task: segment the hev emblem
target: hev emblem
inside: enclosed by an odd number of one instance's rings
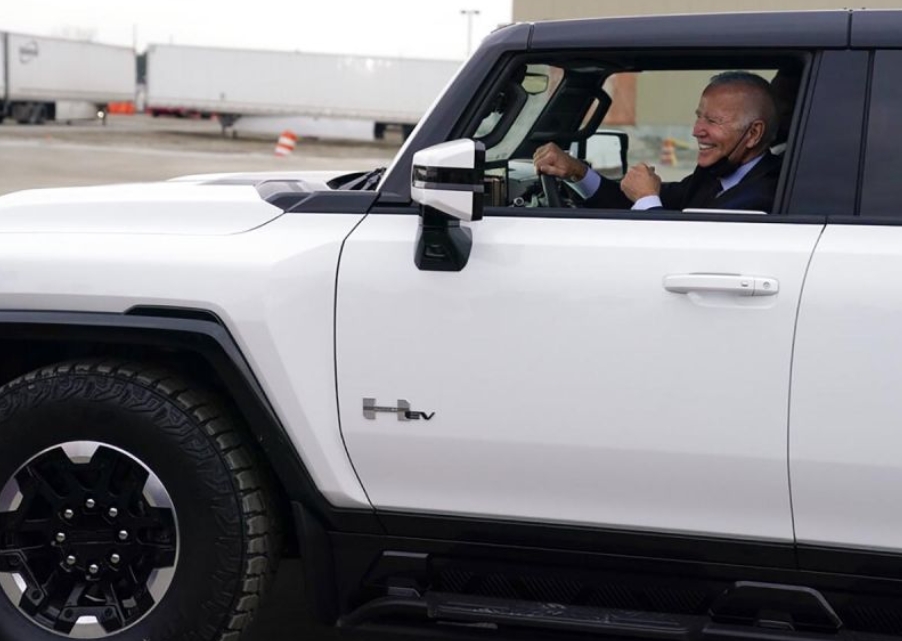
[[[435,414],[435,412],[427,413],[419,411],[411,411],[409,402],[400,398],[395,407],[383,406],[376,405],[376,398],[363,398],[363,414],[366,419],[374,420],[378,412],[396,414],[399,421],[420,420],[430,420]]]

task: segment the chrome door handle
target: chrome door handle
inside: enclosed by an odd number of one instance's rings
[[[691,292],[708,293],[728,293],[740,296],[769,296],[776,295],[779,290],[779,282],[773,278],[754,276],[747,276],[735,274],[697,273],[666,275],[663,280],[663,285],[666,290],[674,293],[687,294]]]

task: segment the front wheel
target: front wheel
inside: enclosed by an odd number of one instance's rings
[[[82,362],[58,365],[28,374],[0,388],[0,641],[119,638],[124,641],[178,639],[213,641],[237,639],[252,617],[260,597],[273,576],[278,555],[278,522],[260,469],[234,421],[215,399],[166,372],[117,363]]]

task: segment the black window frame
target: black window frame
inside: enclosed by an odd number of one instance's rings
[[[858,224],[902,224],[902,190],[899,186],[899,174],[902,170],[902,164],[897,160],[899,153],[893,151],[893,145],[902,143],[902,126],[892,127],[894,114],[897,122],[902,114],[902,83],[893,84],[893,80],[902,80],[899,76],[901,70],[892,66],[902,63],[902,50],[883,48],[870,51],[870,83],[866,116],[862,139],[862,160],[858,207]]]
[[[855,218],[858,212],[858,200],[869,72],[869,55],[867,51],[843,50],[827,50],[819,53],[814,61],[808,91],[808,101],[797,134],[797,144],[789,160],[789,171],[786,175],[786,210],[797,216],[822,216],[830,220],[847,220]]]

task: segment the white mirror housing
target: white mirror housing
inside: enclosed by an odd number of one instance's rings
[[[414,154],[411,178],[411,196],[414,201],[463,221],[474,221],[482,218],[484,195],[485,146],[480,142],[464,139],[442,143],[419,151]]]

